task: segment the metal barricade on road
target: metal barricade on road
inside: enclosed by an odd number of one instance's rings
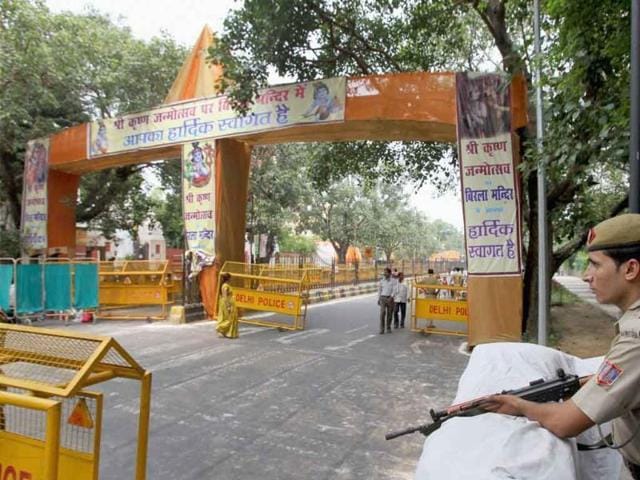
[[[85,390],[89,386],[115,378],[135,379],[141,382],[136,468],[135,480],[145,480],[151,396],[151,374],[141,367],[113,338],[84,335],[24,326],[0,324],[0,468],[4,469],[0,475],[1,479],[58,480],[97,480],[99,476],[100,444],[102,427],[103,394]]]
[[[112,319],[146,319],[163,320],[167,318],[168,306],[172,304],[171,294],[173,287],[173,278],[169,269],[169,262],[165,260],[158,261],[150,260],[124,260],[111,262],[100,262],[99,276],[100,280],[100,310],[97,315],[101,318]],[[160,307],[160,314],[142,311],[134,312],[132,307]]]
[[[260,264],[249,264],[237,262],[225,262],[219,274],[231,273],[231,284],[237,307],[245,312],[250,311],[271,312],[276,314],[274,319],[269,319],[262,317],[245,315],[240,317],[239,321],[244,323],[290,330],[303,330],[305,325],[309,285],[309,279],[306,269],[295,268],[291,269],[273,268]],[[280,319],[283,317],[293,317],[290,322]]]
[[[468,326],[468,310],[466,296],[466,287],[453,285],[444,285],[417,281],[413,283],[411,297],[414,301],[411,318],[411,330],[415,332],[444,335],[467,336]]]

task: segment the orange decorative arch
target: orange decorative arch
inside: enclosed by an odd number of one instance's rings
[[[209,315],[214,316],[217,269],[227,260],[243,261],[245,221],[251,146],[259,144],[318,141],[376,140],[434,141],[456,142],[456,75],[452,72],[433,73],[411,72],[352,77],[348,78],[343,123],[303,125],[240,135],[216,140],[216,252],[217,264],[201,273],[200,280],[202,297]],[[65,248],[72,254],[75,248],[75,202],[80,175],[88,172],[130,164],[139,164],[161,159],[180,159],[181,145],[160,146],[91,158],[87,154],[88,130],[86,123],[64,130],[50,137],[49,177],[48,182],[49,248]],[[471,344],[500,340],[516,340],[520,339],[522,283],[521,275],[498,277],[471,277],[468,284],[469,312],[469,339]],[[167,103],[217,94],[214,87],[222,71],[205,63],[206,51],[214,40],[210,29],[206,26],[167,95]],[[511,106],[512,130],[524,126],[527,121],[526,84],[522,78],[514,78],[511,84]]]

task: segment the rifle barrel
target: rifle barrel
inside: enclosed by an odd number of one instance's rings
[[[387,440],[391,440],[401,436],[413,433],[418,431],[423,428],[427,426],[429,424],[424,424],[426,425],[421,425],[417,427],[412,427],[402,430],[385,434],[385,439]]]

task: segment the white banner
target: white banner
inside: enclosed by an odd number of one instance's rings
[[[28,142],[25,156],[24,167],[21,226],[22,250],[29,255],[47,249],[47,231],[48,209],[47,184],[48,170],[49,138],[42,138]]]
[[[468,270],[470,274],[521,274],[521,243],[519,211],[519,200],[510,129],[510,123],[508,79],[497,75],[480,75],[458,74],[456,78],[457,83],[459,155],[463,205],[465,221],[465,234]]]
[[[199,251],[211,257],[215,256],[215,145],[213,140],[195,142],[183,145],[182,166],[183,216],[185,226],[187,250],[194,251]]]
[[[89,156],[93,157],[126,151],[194,141],[226,137],[305,124],[340,122],[344,121],[344,109],[346,94],[346,77],[341,77],[295,84],[273,86],[261,90],[247,114],[241,115],[234,111],[227,96],[209,97],[161,106],[149,111],[130,114],[115,118],[101,119],[90,124]]]

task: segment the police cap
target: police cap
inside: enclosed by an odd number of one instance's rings
[[[608,250],[636,246],[640,246],[640,214],[624,214],[605,220],[589,230],[587,241],[587,251]]]

